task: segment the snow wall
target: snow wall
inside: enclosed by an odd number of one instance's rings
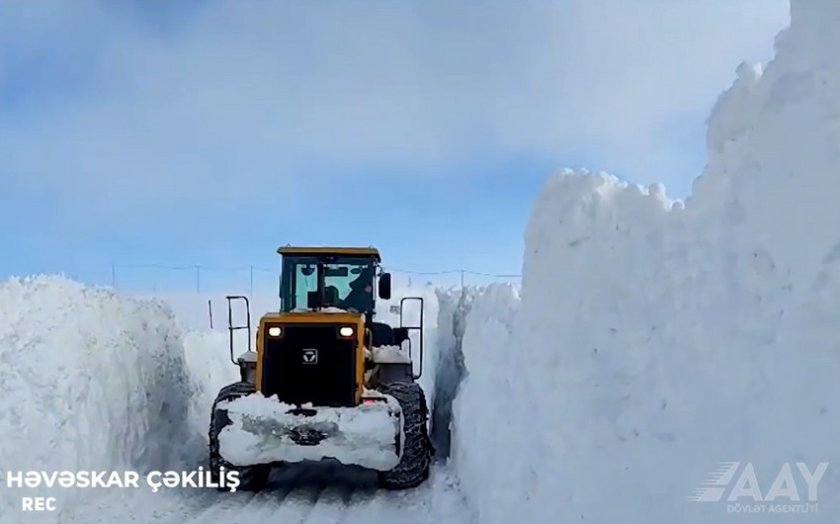
[[[190,393],[181,337],[170,311],[158,303],[122,297],[57,277],[34,277],[0,282],[0,428],[0,476],[4,481],[0,494],[0,522],[14,522],[19,517],[30,523],[40,518],[57,519],[56,514],[26,514],[19,512],[21,496],[56,496],[60,513],[97,494],[92,490],[54,489],[10,489],[5,485],[8,471],[148,470],[183,468],[184,450],[174,443],[186,444],[191,438],[182,422],[188,414]]]
[[[519,522],[834,522],[840,511],[840,269],[840,208],[837,204],[840,170],[840,3],[829,0],[793,0],[791,26],[778,36],[776,58],[765,67],[741,65],[734,85],[721,96],[708,122],[708,164],[688,201],[670,202],[660,187],[638,188],[605,174],[566,171],[550,179],[536,204],[526,233],[521,301],[516,290],[496,286],[478,294],[470,308],[462,348],[467,374],[455,403],[453,458],[464,487],[484,524]],[[741,462],[720,503],[687,500],[721,462]],[[812,473],[822,461],[830,464],[818,487],[816,513],[769,515],[779,505],[809,503],[807,486],[794,463],[804,462]],[[756,474],[756,496],[727,500],[748,461]],[[786,463],[790,464],[795,492],[767,501],[772,484]],[[745,514],[742,507],[766,504],[758,513]]]

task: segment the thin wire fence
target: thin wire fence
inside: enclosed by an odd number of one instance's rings
[[[207,266],[199,264],[177,265],[157,263],[145,264],[112,264],[111,269],[111,286],[115,289],[138,291],[179,290],[190,289],[198,295],[208,290],[229,289],[234,288],[244,292],[246,289],[250,296],[264,289],[276,290],[279,284],[279,267],[274,269],[255,265],[244,267]],[[412,284],[415,277],[420,277],[426,282],[441,285],[458,285],[462,287],[469,285],[484,285],[494,282],[518,282],[522,275],[510,273],[492,273],[463,269],[455,269],[440,271],[421,271],[383,266],[383,269],[397,276],[404,276]]]

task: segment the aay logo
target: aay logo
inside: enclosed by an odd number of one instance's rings
[[[828,467],[828,462],[819,463],[812,473],[807,464],[799,462],[795,463],[800,483],[798,485],[790,463],[784,463],[766,493],[762,492],[753,464],[749,461],[743,465],[739,462],[721,462],[716,469],[710,472],[704,482],[687,499],[692,502],[721,502],[731,484],[727,498],[727,512],[739,512],[752,513],[761,512],[806,513],[818,511],[818,486]],[[801,497],[800,486],[806,489],[806,498]],[[807,500],[808,503],[792,504]],[[776,499],[785,499],[783,504]]]
[[[313,365],[318,363],[318,350],[314,348],[306,348],[308,349],[303,349],[302,354],[302,360],[303,364]]]
[[[691,496],[687,500],[694,502],[717,502],[721,500],[726,488],[732,480],[740,465],[740,462],[722,462],[718,464],[718,468],[712,471],[708,474],[706,479],[701,485],[707,487],[696,488]]]

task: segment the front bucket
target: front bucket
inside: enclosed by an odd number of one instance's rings
[[[356,465],[379,471],[387,471],[395,467],[401,459],[403,418],[399,404],[394,398],[387,396],[381,401],[350,408],[314,407],[308,406],[298,407],[281,403],[274,398],[266,398],[259,393],[219,404],[217,409],[226,411],[230,423],[219,434],[219,453],[230,465],[241,466],[279,462],[297,462],[332,458],[349,465]]]

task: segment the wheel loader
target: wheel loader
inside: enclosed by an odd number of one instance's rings
[[[377,299],[391,300],[391,275],[383,271],[379,251],[371,247],[283,247],[277,249],[282,258],[279,310],[262,315],[252,340],[250,303],[246,296],[227,296],[231,361],[240,368],[240,380],[221,389],[213,405],[209,433],[209,470],[216,479],[237,471],[241,489],[256,491],[265,487],[273,467],[284,464],[331,460],[376,471],[382,489],[404,489],[418,486],[427,479],[434,450],[428,434],[428,411],[424,392],[416,382],[422,371],[423,339],[423,298],[406,296],[400,300],[399,326],[376,321]],[[404,326],[405,304],[411,300],[419,304],[420,320],[416,325]],[[248,349],[234,359],[235,332],[247,329]],[[234,325],[234,305],[245,305],[247,322]],[[420,342],[412,349],[412,340]]]

